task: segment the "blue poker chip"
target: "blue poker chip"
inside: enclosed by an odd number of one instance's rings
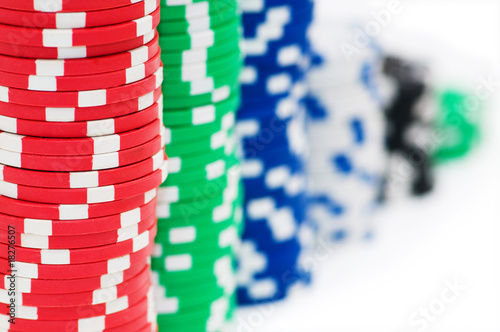
[[[272,196],[265,196],[258,198],[251,198],[247,197],[245,201],[246,211],[246,220],[253,225],[244,232],[243,239],[251,239],[260,243],[262,247],[267,247],[296,240],[299,230],[298,226],[304,222],[306,218],[305,201],[308,199],[306,194],[302,193],[294,198],[287,197],[280,201]]]
[[[244,0],[241,4],[243,14],[244,38],[242,46],[246,55],[241,88],[242,103],[237,116],[237,133],[241,140],[243,157],[242,176],[245,192],[244,210],[245,214],[245,229],[242,236],[237,294],[239,304],[252,304],[273,301],[284,298],[296,282],[310,280],[310,276],[298,267],[303,247],[300,237],[300,231],[308,219],[308,204],[310,200],[307,191],[305,159],[306,105],[307,90],[305,82],[311,56],[311,48],[308,38],[308,30],[313,14],[313,2],[309,0],[265,0],[258,2]],[[282,278],[286,274],[290,274],[290,278]]]
[[[292,92],[290,92],[284,96],[271,96],[252,99],[246,99],[240,106],[237,116],[240,120],[250,119],[255,117],[264,118],[275,118],[286,119],[299,113],[301,108],[303,108],[305,99],[299,96],[298,98],[294,96]],[[286,109],[281,109],[286,106]]]
[[[293,65],[301,65],[310,59],[310,53],[312,50],[311,46],[305,36],[301,39],[295,39],[284,42],[270,42],[266,44],[266,51],[245,59],[245,65],[250,66],[258,66],[264,68],[281,68]]]
[[[289,95],[291,90],[296,83],[304,80],[305,73],[301,69],[294,66],[284,70],[271,71],[263,72],[259,71],[256,78],[251,82],[241,82],[241,91],[243,98],[242,104],[246,99],[253,99],[253,97],[260,98],[264,96],[270,96],[285,97]]]
[[[253,37],[257,36],[258,31],[263,25],[274,26],[280,24],[283,26],[293,26],[311,23],[313,18],[313,6],[311,2],[305,6],[295,7],[289,4],[287,5],[271,7],[266,12],[250,13],[245,13],[242,17],[242,21],[244,28],[244,37]],[[276,17],[275,21],[271,21],[273,17]]]
[[[289,144],[290,140],[289,134],[291,130],[283,129],[279,129],[273,130],[269,128],[262,128],[257,136],[251,137],[244,137],[240,139],[242,147],[245,152],[245,157],[247,158],[255,156],[263,153],[264,152],[271,153],[276,150],[283,146],[287,146]],[[275,127],[282,126],[278,121]]]
[[[253,305],[261,303],[277,301],[285,298],[293,287],[298,283],[308,284],[311,279],[310,272],[302,268],[299,263],[302,247],[299,242],[295,242],[286,245],[269,248],[256,248],[254,255],[255,260],[262,264],[256,268],[254,272],[244,285],[240,285],[237,290],[238,301],[240,305]]]

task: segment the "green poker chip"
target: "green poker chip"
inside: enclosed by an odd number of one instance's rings
[[[213,197],[205,197],[202,195],[197,196],[185,201],[173,203],[158,203],[157,211],[159,220],[159,222],[168,222],[169,219],[183,220],[187,221],[191,218],[196,218],[202,215],[214,212],[214,209],[219,208],[225,204],[229,204],[233,201],[241,196],[241,187],[236,189],[231,187],[226,188],[220,195]]]
[[[242,219],[240,216],[240,209],[236,209],[230,217],[224,221],[216,223],[212,221],[211,223],[205,224],[197,224],[183,225],[175,227],[168,227],[165,229],[161,229],[157,234],[157,242],[165,246],[176,247],[182,251],[186,251],[190,248],[199,248],[208,245],[220,245],[219,240],[217,236],[221,234],[230,234],[235,231],[238,235],[242,230]],[[179,238],[185,238],[190,240],[183,241],[179,241]],[[231,204],[227,204],[229,209],[233,206]],[[168,250],[163,251],[170,253]]]
[[[230,38],[239,38],[240,34],[240,19],[237,18],[230,22],[212,29],[190,33],[175,35],[160,35],[159,40],[159,44],[162,50],[186,50],[210,47],[217,44],[220,41]]]
[[[201,165],[194,169],[183,172],[173,174],[169,174],[168,179],[168,183],[173,184],[180,185],[192,183],[192,182],[212,180],[217,178],[221,176],[225,172],[227,168],[240,163],[240,160],[235,152],[231,156],[227,156],[217,160],[205,165]]]
[[[233,322],[236,305],[235,295],[236,283],[236,255],[244,225],[243,220],[243,190],[237,140],[235,133],[235,116],[240,103],[239,76],[243,61],[240,51],[241,19],[236,0],[190,0],[189,4],[176,5],[163,1],[160,22],[158,28],[163,68],[163,122],[165,126],[165,149],[169,157],[169,176],[160,189],[157,200],[158,230],[155,238],[156,246],[151,259],[155,288],[155,296],[160,303],[158,317],[159,330],[190,332],[199,331],[221,331]]]
[[[199,253],[195,254],[185,252],[187,253],[166,255],[162,257],[151,257],[151,266],[157,273],[170,279],[172,284],[176,284],[188,282],[194,282],[202,280],[210,280],[211,277],[217,279],[217,265],[224,260],[230,260],[225,263],[231,263],[234,259],[234,253],[231,252],[219,255],[215,253]]]
[[[173,316],[180,315],[180,316],[194,312],[200,310],[200,307],[209,305],[218,299],[228,294],[222,289],[215,284],[213,285],[207,285],[206,289],[198,293],[187,294],[179,296],[176,296],[172,294],[164,294],[165,298],[169,298],[176,301],[176,307],[167,312],[162,313],[163,316]],[[156,295],[157,296],[161,293],[157,292]],[[163,293],[171,293],[167,291]],[[205,331],[204,329],[199,331]]]
[[[160,12],[162,21],[175,21],[189,19],[194,19],[201,16],[216,16],[229,11],[233,11],[237,9],[237,2],[234,0],[193,0],[188,3],[190,4],[176,5],[168,5],[163,0],[160,7],[165,8]]]
[[[433,154],[433,159],[438,162],[445,162],[463,157],[469,153],[478,143],[480,139],[480,126],[481,108],[473,110],[468,102],[471,95],[463,91],[451,90],[445,90],[437,95],[440,107],[439,112],[434,124],[435,130],[440,134],[441,140]]]
[[[229,7],[224,10],[220,10],[210,15],[206,15],[189,18],[182,18],[175,20],[165,20],[161,21],[157,29],[160,34],[165,35],[171,35],[195,32],[215,28],[236,18],[238,14],[235,7]]]
[[[183,287],[167,288],[160,285],[156,294],[158,295],[163,293],[165,298],[170,299],[174,299],[179,304],[167,312],[161,314],[167,316],[172,315],[183,315],[191,313],[195,310],[198,310],[201,305],[205,306],[225,296],[230,296],[233,291],[234,293],[234,286],[229,284],[227,285],[221,285],[216,282],[207,283],[194,284],[189,287]],[[236,283],[229,279],[229,283]]]
[[[190,156],[176,157],[170,157],[168,166],[169,168],[169,175],[167,181],[170,179],[172,174],[182,173],[186,171],[190,171],[199,170],[201,166],[207,165],[223,158],[233,155],[236,150],[236,142],[233,142],[233,148],[228,151],[228,149],[224,147],[211,152],[197,155]]]
[[[176,237],[180,234],[187,234],[193,237],[195,242],[204,240],[208,237],[211,237],[232,226],[237,226],[241,228],[237,223],[238,221],[234,214],[227,219],[218,223],[211,221],[204,224],[191,224],[187,225],[185,224],[173,226],[167,226],[168,222],[164,223],[164,227],[157,232],[157,237],[160,242],[166,245],[184,245],[182,244],[178,244]]]
[[[242,65],[242,59],[240,50],[235,50],[235,51],[224,55],[206,62],[200,63],[182,65],[164,66],[163,68],[164,78],[163,83],[171,89],[175,83],[201,80],[208,77],[223,77],[227,76],[232,72],[238,72]]]
[[[188,157],[192,155],[199,154],[205,154],[203,153],[214,151],[222,147],[229,142],[236,140],[235,132],[234,128],[223,129],[224,128],[219,131],[208,136],[202,137],[197,140],[180,142],[180,143],[170,145],[166,147],[166,151],[169,156],[173,158],[178,157]]]
[[[165,272],[167,271],[158,272],[159,270],[155,271],[160,280],[165,280],[162,284],[167,284],[173,287],[179,288],[200,283],[207,283],[205,284],[217,283],[220,278],[217,272],[217,268],[224,265],[224,269],[230,272],[236,272],[237,263],[234,255],[227,255],[218,259],[211,263],[199,268],[196,268],[196,273],[179,271],[173,271]]]
[[[232,324],[233,315],[236,308],[236,299],[234,295],[232,296],[225,296],[221,298],[205,304],[201,307],[193,307],[180,314],[171,315],[159,313],[157,321],[161,332],[161,330],[180,332],[213,331],[220,331],[227,330],[226,326]],[[225,311],[221,313],[220,306],[226,306]],[[215,322],[212,317],[216,317]]]
[[[169,127],[178,126],[195,126],[213,123],[229,112],[235,112],[239,106],[240,102],[240,94],[234,94],[224,101],[217,103],[205,104],[207,105],[180,110],[165,110],[163,113],[163,121],[165,125]]]
[[[202,139],[220,132],[223,131],[227,132],[230,129],[234,128],[235,122],[235,112],[228,112],[218,118],[216,122],[195,126],[191,125],[187,126],[182,126],[170,127],[165,122],[165,138],[167,146],[171,145],[180,144],[197,140]]]
[[[232,86],[225,86],[218,88],[211,92],[203,94],[191,96],[190,97],[186,96],[173,97],[165,98],[163,104],[164,112],[173,109],[180,109],[189,108],[217,103],[225,101],[230,98],[233,94],[239,93],[239,84],[236,84]]]
[[[225,255],[229,255],[236,254],[237,243],[236,242],[231,245],[223,246],[219,245],[219,238],[220,234],[213,234],[214,238],[213,241],[200,243],[196,245],[189,246],[187,245],[183,246],[179,246],[165,245],[164,249],[168,251],[168,255],[163,256],[153,257],[152,260],[160,260],[157,264],[161,264],[167,259],[172,256],[189,254],[193,257],[197,257],[201,261],[208,262],[214,258],[219,257]],[[231,230],[235,236],[238,234],[235,227],[230,227]],[[161,245],[161,239],[158,239],[156,245],[157,247]]]
[[[170,232],[171,229],[176,228],[176,229],[184,227],[194,226],[203,229],[211,229],[215,226],[221,224],[226,224],[234,219],[238,219],[236,222],[242,218],[242,194],[232,201],[224,203],[223,205],[217,206],[212,209],[196,215],[193,215],[188,218],[159,218],[158,223],[158,230],[162,232]]]
[[[170,97],[177,98],[182,95],[186,98],[190,98],[193,96],[210,93],[225,86],[231,87],[238,83],[240,74],[241,66],[239,65],[226,72],[221,75],[216,74],[212,76],[208,76],[202,79],[193,81],[173,83],[168,83],[161,88],[165,99]]]
[[[208,62],[212,59],[214,59],[234,51],[239,48],[240,39],[239,35],[235,33],[234,36],[230,36],[225,40],[218,41],[215,45],[211,46],[187,50],[162,50],[161,55],[164,66],[169,66],[178,65],[176,66]]]
[[[227,188],[229,179],[226,175],[211,181],[202,181],[193,183],[178,185],[165,185],[162,187],[168,195],[169,200],[164,203],[175,203],[184,202],[192,199],[198,196],[202,196],[205,198],[209,198],[221,195],[223,191]]]

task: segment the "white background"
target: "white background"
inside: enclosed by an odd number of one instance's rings
[[[238,331],[251,332],[411,332],[419,330],[409,324],[409,317],[421,306],[427,306],[439,297],[445,287],[445,280],[457,280],[467,287],[425,330],[431,332],[500,332],[500,115],[497,98],[490,98],[491,107],[486,114],[485,132],[482,145],[467,159],[440,167],[437,171],[437,186],[433,194],[421,199],[406,199],[393,202],[382,209],[377,217],[377,232],[374,242],[367,244],[355,244],[336,250],[316,270],[313,287],[297,291],[285,302],[269,306],[247,309],[240,311]],[[407,30],[444,41],[451,47],[469,56],[488,69],[484,75],[494,75],[500,82],[500,77],[490,64],[500,61],[500,1],[491,0],[410,0],[402,1],[404,9],[379,36],[389,40],[393,33]],[[324,0],[319,2],[317,9],[333,13],[343,6],[341,0]],[[377,1],[373,8],[359,7],[367,13],[374,9],[387,8],[385,1]],[[412,40],[408,40],[408,48],[411,49]],[[472,76],[471,82],[479,78]]]

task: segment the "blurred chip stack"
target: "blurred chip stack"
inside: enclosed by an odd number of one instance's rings
[[[101,0],[72,1],[2,0],[0,6],[0,292],[1,307],[0,326],[1,331],[114,331],[147,332],[156,331],[156,319],[149,267],[157,229],[155,211],[158,186],[167,178],[167,158],[164,151],[161,90],[163,75],[156,27],[160,21],[159,1]]]
[[[158,232],[152,266],[156,286],[155,295],[160,331],[221,331],[231,326],[235,307],[236,269],[235,253],[241,232],[242,216],[241,167],[239,161],[235,133],[235,114],[240,102],[239,80],[242,58],[239,48],[241,20],[235,0],[179,1],[162,1],[161,21],[158,28],[165,80],[163,85],[166,150],[169,156],[169,178],[160,188],[158,211]]]
[[[307,153],[305,96],[307,96],[306,74],[309,67],[310,50],[307,32],[312,19],[313,3],[308,0],[285,1],[281,0],[242,0],[241,4],[243,15],[244,39],[242,48],[246,56],[242,79],[242,105],[238,114],[237,132],[243,144],[243,176],[245,188],[245,227],[239,259],[240,265],[238,276],[238,302],[245,305],[278,300],[287,296],[291,288],[299,281],[308,281],[309,275],[298,266],[303,247],[302,236],[307,229],[305,221],[307,200],[306,189],[305,161]]]
[[[394,87],[394,93],[385,110],[386,120],[388,125],[387,138],[387,149],[390,154],[387,179],[384,194],[387,198],[402,197],[409,195],[424,195],[432,190],[434,183],[431,155],[426,144],[431,136],[431,124],[436,112],[429,104],[431,100],[431,91],[427,81],[428,68],[421,63],[394,56],[387,56],[384,60],[384,74]],[[400,169],[405,169],[404,174]]]
[[[309,216],[316,228],[319,236],[323,241],[338,243],[348,240],[359,240],[370,236],[372,230],[371,217],[377,204],[382,188],[386,162],[384,147],[385,126],[379,87],[379,79],[382,69],[382,54],[375,39],[369,36],[365,29],[364,19],[358,20],[358,16],[343,11],[350,6],[338,5],[328,1],[319,1],[317,5],[317,13],[313,31],[314,40],[313,46],[321,55],[313,61],[314,67],[309,76],[311,95],[316,99],[309,102],[309,115],[308,132],[310,136],[311,152],[308,167],[311,197]],[[324,12],[337,14],[333,17],[325,16]],[[327,6],[340,7],[336,10],[328,10]],[[358,13],[358,8],[352,8],[354,13]]]
[[[485,105],[470,91],[466,89],[453,87],[440,88],[435,93],[435,98],[437,99],[438,109],[437,115],[433,122],[433,130],[438,133],[442,133],[443,140],[433,152],[432,156],[435,163],[442,163],[461,158],[467,155],[477,146],[481,139],[481,116]]]

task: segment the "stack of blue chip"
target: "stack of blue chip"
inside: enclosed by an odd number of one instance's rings
[[[308,169],[311,202],[308,215],[321,240],[329,242],[340,243],[349,240],[358,240],[371,237],[373,232],[372,215],[378,205],[385,175],[387,160],[384,141],[385,131],[385,124],[380,87],[382,53],[376,41],[371,37],[362,45],[356,44],[356,37],[363,33],[364,24],[359,25],[319,17],[313,29],[315,38],[313,44],[315,50],[321,52],[321,57],[313,60],[314,67],[309,74],[310,93],[315,98],[308,103],[309,116],[308,131],[311,147]]]
[[[242,141],[243,153],[243,176],[245,188],[245,209],[246,225],[241,245],[237,293],[240,304],[245,305],[274,301],[284,298],[298,281],[308,281],[309,275],[298,266],[304,245],[303,236],[307,229],[307,187],[305,167],[308,149],[306,134],[306,99],[308,92],[306,81],[310,62],[310,47],[307,35],[313,12],[313,2],[308,0],[241,0],[244,39],[242,47],[246,57],[242,78],[242,105],[238,115],[237,132]]]

